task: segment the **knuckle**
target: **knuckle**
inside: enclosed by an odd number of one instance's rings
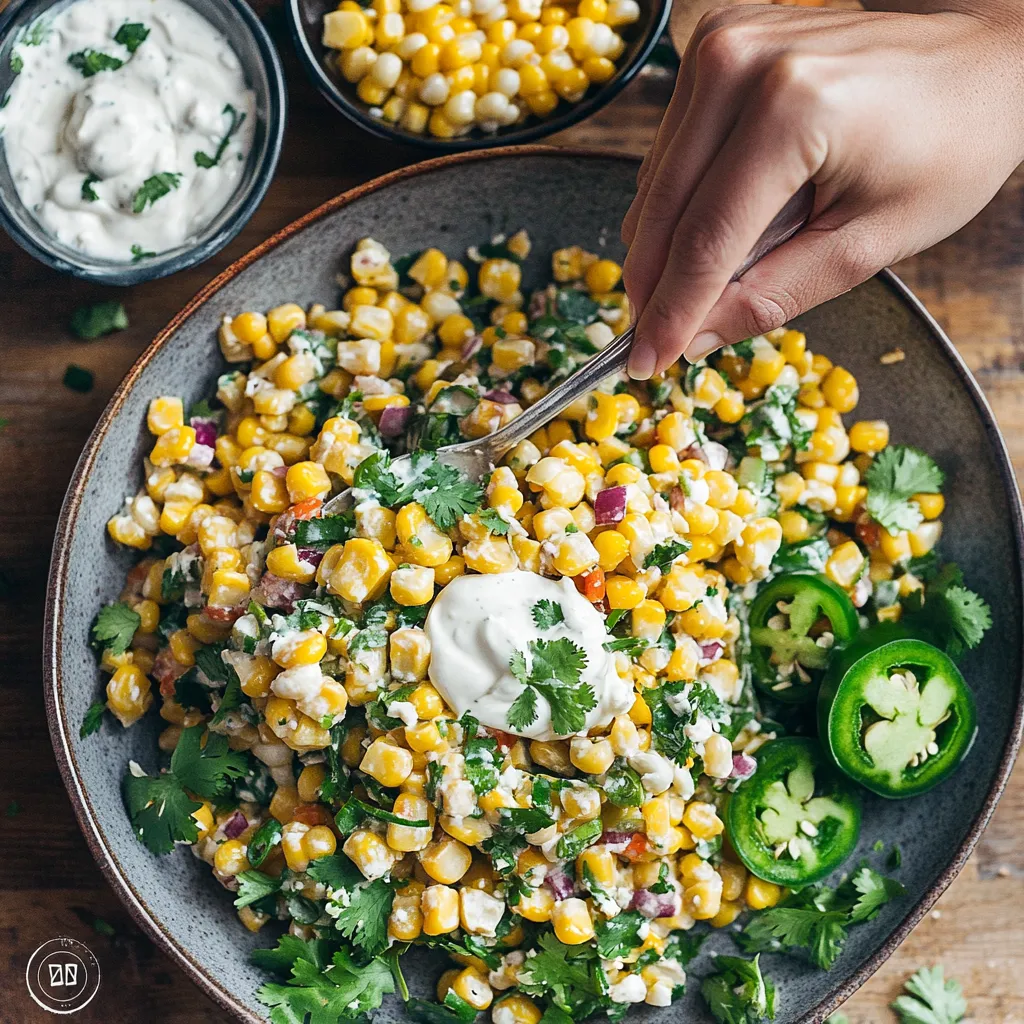
[[[765,334],[783,326],[795,317],[801,311],[799,302],[791,292],[784,288],[777,286],[758,291],[747,290],[742,299],[744,310],[745,327],[754,335]]]
[[[750,66],[756,57],[759,28],[753,24],[729,21],[715,27],[702,36],[696,50],[696,65],[698,74],[719,75],[739,75]]]
[[[747,12],[736,6],[724,6],[707,11],[699,19],[694,32],[695,38],[702,38],[720,28],[733,24],[738,20],[747,16]]]
[[[676,246],[676,250],[679,254],[680,264],[687,276],[698,276],[708,273],[716,273],[725,270],[726,241],[731,235],[730,227],[712,215],[707,215],[688,229],[683,243]]]
[[[886,261],[869,237],[850,231],[839,231],[835,240],[834,263],[838,270],[841,285],[845,289],[860,283],[870,277],[885,265]]]

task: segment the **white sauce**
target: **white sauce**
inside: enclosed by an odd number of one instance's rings
[[[247,87],[239,59],[224,36],[181,0],[78,0],[26,39],[44,38],[35,46],[24,40],[13,51],[23,65],[8,93],[0,117],[6,159],[20,198],[48,233],[65,244],[94,258],[130,262],[135,252],[157,253],[172,249],[195,237],[226,206],[243,174],[253,137],[255,97]],[[136,193],[149,178],[169,172],[180,175],[179,185],[137,213],[132,211]],[[71,55],[93,50],[124,62],[121,67],[86,76],[67,61]],[[245,117],[213,167],[198,167],[194,155],[200,151],[212,159],[233,122],[226,105]],[[141,23],[150,33],[133,52],[113,38],[123,25]],[[87,178],[97,198],[91,201],[82,194]]]
[[[601,646],[609,639],[602,614],[578,592],[570,579],[552,580],[531,572],[517,571],[498,574],[467,575],[456,578],[442,590],[432,606],[424,625],[431,645],[430,680],[458,716],[468,712],[486,726],[535,739],[549,740],[558,737],[552,730],[549,703],[540,695],[537,700],[537,719],[523,730],[509,729],[508,710],[524,689],[508,667],[514,651],[527,652],[530,641],[568,638],[585,651],[586,665],[580,680],[592,686],[597,704],[586,716],[586,729],[607,724],[617,715],[628,711],[634,701],[632,682],[617,675],[614,656]],[[565,621],[541,632],[534,621],[531,608],[540,600],[552,600],[561,606]]]

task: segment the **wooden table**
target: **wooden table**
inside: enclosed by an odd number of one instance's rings
[[[40,943],[63,933],[87,942],[101,961],[104,978],[99,996],[74,1021],[108,1024],[228,1024],[222,1014],[141,934],[107,887],[86,848],[54,764],[43,712],[40,667],[44,593],[52,535],[68,479],[86,437],[118,382],[158,329],[213,275],[280,227],[350,186],[415,159],[415,154],[366,137],[334,114],[306,83],[276,9],[267,18],[285,60],[291,88],[287,142],[276,180],[256,216],[233,244],[207,264],[180,275],[124,291],[107,290],[56,275],[31,259],[7,239],[0,239],[0,415],[10,421],[0,439],[0,666],[0,1023],[13,1024],[52,1020],[29,1001],[23,979],[27,958]],[[886,1007],[913,969],[940,961],[963,983],[975,1022],[1024,1022],[1024,847],[1016,840],[1024,815],[1024,767],[1018,769],[986,835],[962,875],[898,952],[845,1008],[854,1024],[894,1020]],[[1024,175],[1018,173],[985,212],[953,238],[897,268],[948,330],[985,389],[1007,437],[1018,473],[1024,469]],[[671,85],[667,79],[642,78],[598,117],[554,139],[557,144],[599,145],[641,154],[652,139]],[[130,329],[94,342],[78,342],[65,328],[75,307],[104,298],[123,299],[131,319]],[[95,372],[95,389],[79,395],[61,386],[64,369],[72,361]]]

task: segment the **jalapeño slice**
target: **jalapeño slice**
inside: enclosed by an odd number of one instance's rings
[[[852,852],[858,840],[861,816],[859,799],[852,785],[826,761],[816,741],[793,737],[768,742],[756,755],[757,770],[730,798],[726,813],[728,838],[741,861],[757,877],[795,890],[818,881],[834,871]]]
[[[859,625],[856,611],[847,593],[824,575],[794,572],[780,575],[768,582],[751,604],[749,615],[753,673],[759,689],[784,702],[793,703],[813,698],[833,650],[849,642],[857,631]]]
[[[977,732],[975,701],[958,668],[944,652],[919,639],[895,639],[866,651],[858,644],[859,656],[840,660],[823,685],[818,711],[821,736],[841,769],[853,779],[883,797],[902,798],[923,793],[947,778],[967,755]]]

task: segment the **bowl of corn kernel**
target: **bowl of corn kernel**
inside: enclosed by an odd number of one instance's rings
[[[335,8],[322,0],[289,0],[288,11],[296,48],[316,87],[336,109],[374,134],[437,150],[471,149],[536,140],[574,124],[606,105],[640,69],[667,25],[670,0],[587,0],[566,4],[527,0],[375,0],[367,4],[344,0]]]
[[[894,277],[882,277],[778,330],[640,383],[614,376],[514,449],[481,480],[439,463],[437,448],[498,430],[604,346],[630,321],[613,228],[630,201],[635,161],[539,148],[454,156],[400,171],[331,202],[244,259],[200,294],[143,356],[111,403],[76,473],[57,535],[49,604],[47,701],[58,759],[94,852],[142,925],[219,1004],[246,1021],[416,1020],[436,1024],[537,1024],[648,1013],[660,1020],[821,1020],[886,958],[962,866],[1005,783],[1020,733],[1020,508],[1000,438],[974,384],[933,322]],[[352,510],[332,513],[324,503],[351,486]]]

